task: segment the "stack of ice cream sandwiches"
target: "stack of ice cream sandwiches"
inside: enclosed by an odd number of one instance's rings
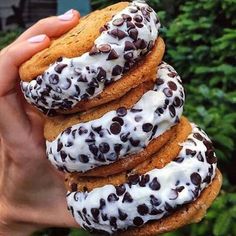
[[[185,98],[185,92],[179,75],[172,66],[162,61],[166,45],[159,36],[160,22],[154,10],[143,1],[133,1],[132,3],[122,2],[94,12],[83,18],[75,28],[61,37],[53,41],[49,48],[37,54],[21,66],[20,71],[22,90],[28,102],[34,105],[47,115],[44,134],[46,139],[47,155],[51,163],[58,169],[65,172],[65,181],[68,192],[67,197],[68,208],[78,224],[90,232],[106,234],[139,235],[152,235],[170,231],[190,223],[200,221],[220,190],[221,184],[221,175],[217,167],[217,161],[212,143],[206,133],[182,115]]]

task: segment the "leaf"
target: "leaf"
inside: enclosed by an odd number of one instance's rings
[[[217,219],[215,223],[213,228],[213,232],[214,236],[221,236],[226,235],[229,230],[229,229],[232,219],[227,211],[226,212],[222,212]]]

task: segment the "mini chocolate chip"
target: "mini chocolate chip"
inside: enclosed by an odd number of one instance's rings
[[[201,141],[203,141],[204,138],[200,135],[202,134],[196,133],[195,134],[194,132],[193,137]]]
[[[110,127],[110,129],[111,133],[115,135],[120,133],[121,129],[121,125],[117,122],[113,122]]]
[[[159,206],[161,203],[161,201],[157,199],[154,195],[150,195],[150,201],[151,205],[155,206]]]
[[[149,210],[149,209],[146,204],[141,204],[143,205],[138,205],[137,207],[137,211],[140,215],[144,216],[144,215],[148,214]]]
[[[120,65],[116,65],[112,70],[112,76],[117,76],[122,74],[123,69]]]
[[[194,185],[200,185],[201,184],[201,180],[202,180],[200,175],[196,172],[195,172],[193,173],[192,173],[190,177],[191,181]]]
[[[142,112],[144,110],[142,109],[137,109],[133,108],[130,110],[133,114],[134,113]]]
[[[83,154],[79,155],[79,161],[83,163],[88,163],[89,161],[89,157],[86,155]]]
[[[120,144],[115,144],[114,147],[114,149],[117,155],[119,155],[122,148],[122,145]]]
[[[142,39],[141,42],[141,43],[139,47],[141,49],[145,49],[147,46],[147,42],[146,41]]]
[[[77,82],[88,82],[87,77],[84,75],[80,75],[77,80]]]
[[[107,221],[108,219],[108,218],[107,214],[103,214],[102,212],[101,216],[103,221]]]
[[[57,152],[60,152],[63,147],[63,143],[59,141],[61,140],[58,139],[57,148]]]
[[[180,186],[175,189],[179,192],[182,192],[185,187],[184,186]]]
[[[119,200],[119,198],[116,194],[112,193],[110,194],[109,194],[107,198],[108,202],[114,202]]]
[[[160,185],[160,184],[157,179],[157,177],[154,177],[152,181],[149,183],[149,187],[153,190],[159,190],[161,186]]]
[[[138,116],[134,116],[136,117],[134,118],[136,122],[138,122],[142,120],[142,116],[136,115]]]
[[[194,155],[196,155],[196,151],[195,150],[187,149],[186,150],[186,155],[196,156]]]
[[[65,161],[65,160],[67,156],[68,155],[64,152],[66,151],[61,150],[60,153],[61,159],[64,163]]]
[[[71,190],[72,192],[76,192],[77,190],[77,184],[76,183],[72,183],[71,186]]]
[[[114,29],[109,32],[111,36],[113,36],[115,39],[116,37],[120,40],[126,37],[127,35],[125,32],[119,29]]]
[[[149,11],[150,13],[153,12],[152,8],[150,6],[146,6],[148,7],[146,8],[148,12]]]
[[[165,210],[169,212],[172,212],[174,209],[171,205],[166,202],[165,203]]]
[[[81,126],[82,127],[79,127],[78,131],[79,135],[85,134],[89,132],[88,131],[85,127]]]
[[[69,147],[73,146],[73,142],[68,141],[66,145],[65,146],[65,147]]]
[[[206,155],[207,162],[210,164],[213,164],[217,162],[217,159],[215,155],[214,154],[213,150],[209,151],[208,151]]]
[[[89,95],[93,96],[91,95],[94,95],[95,91],[95,87],[90,87],[86,89],[86,91]]]
[[[197,155],[197,159],[202,162],[204,162],[204,159],[200,151]]]
[[[132,146],[136,147],[140,144],[140,140],[135,140],[131,137],[129,140],[132,145]]]
[[[131,21],[132,19],[132,17],[130,15],[126,14],[122,14],[122,18],[126,21]]]
[[[124,53],[124,57],[126,60],[130,60],[133,59],[133,52],[129,52],[125,54]]]
[[[80,89],[78,85],[74,85],[75,89],[77,93],[77,96],[81,95],[80,94]]]
[[[122,198],[122,203],[127,202],[131,203],[132,201],[133,203],[133,198],[131,196],[129,192],[126,192],[124,195],[123,200]]]
[[[169,87],[171,90],[176,91],[177,89],[177,85],[172,81],[170,81],[167,83]]]
[[[184,159],[183,157],[178,157],[173,160],[178,163],[182,163]]]
[[[128,32],[130,37],[135,41],[137,40],[138,36],[138,30],[134,28],[135,29],[130,29]]]
[[[67,67],[67,64],[57,64],[55,68],[54,69],[57,73],[61,74],[62,70],[66,67]]]
[[[83,214],[87,214],[87,209],[85,208],[82,209]]]
[[[164,109],[162,108],[157,108],[155,112],[159,114],[163,114],[164,113]]]
[[[58,84],[59,80],[59,78],[57,74],[51,74],[49,77],[49,82],[54,85]]]
[[[149,182],[150,178],[150,177],[147,173],[146,175],[142,175],[140,180],[139,183],[140,187],[145,187],[148,182]]]
[[[137,226],[140,226],[144,223],[141,217],[135,217],[133,221],[133,224]]]
[[[119,58],[119,56],[115,50],[113,49],[112,49],[108,56],[107,60],[114,60],[118,58]]]
[[[124,21],[124,19],[122,18],[118,18],[116,19],[111,23],[115,26],[119,26],[123,25]]]
[[[89,52],[90,57],[91,56],[99,54],[100,52],[97,47],[98,46],[94,45]]]
[[[96,77],[99,82],[101,82],[105,80],[106,78],[106,72],[102,67],[98,67],[98,73]]]
[[[97,208],[91,208],[91,213],[94,219],[97,219],[99,215],[99,209]]]
[[[180,107],[182,103],[179,97],[175,97],[174,100],[173,105],[176,107]]]
[[[142,126],[142,130],[145,132],[150,132],[152,130],[153,126],[151,123],[144,123]]]
[[[177,76],[177,73],[175,72],[171,72],[167,74],[169,77],[173,78]],[[177,86],[175,85],[176,87],[175,91],[177,88]],[[169,81],[173,83],[175,82]],[[169,83],[168,82],[168,84],[169,84]]]
[[[125,213],[119,209],[118,208],[119,219],[122,221],[124,221],[128,216],[129,215]]]
[[[173,94],[172,90],[168,89],[170,88],[166,88],[164,89],[163,90],[163,91],[166,97],[171,97]]]
[[[135,45],[131,42],[130,41],[126,41],[125,44],[125,46],[124,51],[135,50],[136,49]]]
[[[100,51],[103,53],[109,53],[111,50],[111,46],[108,44],[101,44],[101,46],[100,44],[98,48],[99,50]]]
[[[117,122],[122,126],[124,123],[123,119],[117,116],[118,117],[114,117],[112,120],[112,121],[116,121]]]
[[[153,208],[149,214],[151,215],[155,215],[162,214],[164,211],[160,209]]]
[[[68,127],[64,132],[65,134],[69,135],[71,133],[72,127]]]
[[[105,153],[109,152],[110,148],[109,144],[105,142],[101,142],[103,143],[99,144],[99,149],[101,153]]]
[[[211,181],[211,177],[210,176],[206,176],[203,181],[205,183],[209,184]]]
[[[93,155],[94,154],[96,157],[98,153],[98,149],[96,145],[94,144],[90,144],[89,147],[89,149]]]
[[[91,126],[92,130],[99,134],[102,129],[102,126],[99,126],[95,127]]]
[[[115,186],[116,192],[117,195],[120,196],[124,194],[126,190],[126,189],[125,185],[121,184],[123,185]]]
[[[137,22],[139,22],[139,23],[143,21],[143,17],[141,15],[137,14],[132,18]]]
[[[138,174],[135,174],[128,176],[128,181],[130,185],[136,185],[139,181],[139,175]]]
[[[127,109],[124,107],[119,107],[116,111],[117,115],[120,117],[124,117],[127,113]]]
[[[142,28],[144,25],[142,23],[136,22],[135,21],[135,25],[139,28]]]
[[[128,137],[130,134],[130,132],[126,133],[122,133],[120,136],[121,141],[123,142],[127,142],[128,141]]]
[[[175,107],[172,105],[169,106],[169,111],[172,118],[175,117],[176,113]]]
[[[138,9],[136,8],[131,8],[129,9],[130,13],[137,13],[138,11]]]
[[[101,153],[99,154],[97,155],[99,156],[95,156],[94,159],[100,162],[106,162],[106,160],[103,154]]]
[[[132,29],[136,28],[134,24],[132,22],[128,21],[126,23],[128,29]]]
[[[110,217],[110,225],[116,229],[117,227],[117,222],[116,224],[117,220],[116,217]]]

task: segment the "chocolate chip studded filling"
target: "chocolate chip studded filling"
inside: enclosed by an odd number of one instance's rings
[[[193,129],[187,140],[181,144],[182,148],[175,160],[171,162],[161,169],[154,169],[140,176],[135,175],[126,183],[120,186],[107,185],[93,190],[89,192],[69,192],[67,197],[68,209],[74,213],[75,220],[86,229],[90,231],[101,230],[111,234],[119,230],[125,230],[130,227],[139,227],[151,220],[157,220],[171,214],[178,207],[196,200],[201,193],[211,182],[215,176],[216,164],[216,157],[213,149],[212,144],[206,134],[192,123]],[[101,199],[105,199],[103,208],[99,208]],[[214,155],[214,162],[209,161],[209,156]],[[187,150],[191,150],[191,155],[187,154]],[[201,154],[201,160],[197,157]],[[175,161],[181,158],[181,162]],[[201,140],[197,139],[200,134]],[[85,214],[83,211],[84,207],[86,210]],[[104,220],[104,214],[106,217]]]
[[[120,79],[124,73],[131,69],[135,64],[138,61],[152,49],[149,45],[153,44],[157,38],[160,24],[155,13],[146,3],[138,1],[133,1],[129,6],[113,17],[102,30],[101,35],[95,40],[94,45],[91,51],[86,53],[81,56],[73,58],[60,58],[55,63],[51,64],[47,70],[41,75],[29,82],[21,82],[22,90],[28,102],[33,104],[45,113],[52,114],[54,110],[59,109],[64,110],[69,109],[76,105],[79,101],[86,99],[90,99],[101,93],[107,85]]]
[[[155,138],[159,136],[178,122],[183,110],[184,96],[184,90],[181,84],[180,78],[172,67],[165,63],[161,63],[157,73],[157,81],[152,90],[146,92],[136,104],[132,108],[128,110],[124,107],[120,107],[115,111],[111,111],[107,113],[99,119],[75,125],[63,132],[52,142],[47,142],[47,151],[48,157],[52,164],[62,170],[70,172],[76,171],[79,172],[84,172],[99,166],[106,165],[116,161],[121,158],[125,158],[130,154],[138,153],[144,148]],[[168,88],[171,81],[177,89],[172,91],[172,96],[167,96],[164,91]],[[178,106],[174,105],[177,97],[180,101]],[[167,75],[171,73],[176,73],[175,77]],[[161,85],[158,80],[162,81]]]

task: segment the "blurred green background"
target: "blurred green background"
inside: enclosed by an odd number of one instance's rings
[[[236,132],[236,21],[236,0],[190,0],[186,1],[180,0],[148,0],[149,4],[157,11],[163,26],[161,32],[161,36],[165,39],[167,47],[166,54],[164,60],[174,66],[183,79],[185,85],[187,96],[184,114],[206,131],[213,141],[219,161],[219,167],[222,171],[224,176],[224,182],[220,195],[209,210],[204,220],[197,224],[190,225],[171,233],[165,234],[165,236],[236,236],[236,152],[235,148]],[[33,236],[51,235],[62,236],[66,235],[75,236],[83,236],[90,235],[81,230],[69,229],[49,229],[42,232],[38,232]],[[11,42],[23,30],[19,29],[10,32],[0,33],[0,48],[2,48]],[[91,0],[92,10],[120,1]]]

